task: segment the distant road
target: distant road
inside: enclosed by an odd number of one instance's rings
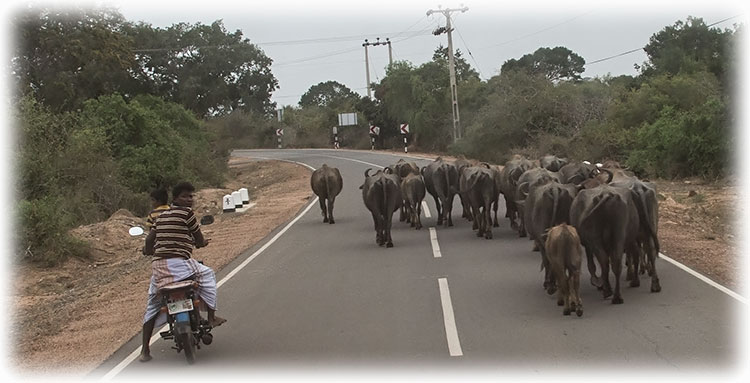
[[[196,365],[187,367],[184,356],[171,349],[171,342],[157,341],[152,347],[153,360],[149,363],[127,362],[129,355],[140,346],[140,337],[132,340],[93,373],[93,377],[133,378],[159,372],[169,375],[198,371],[225,374],[278,366],[345,368],[351,366],[445,368],[469,371],[507,371],[530,374],[564,371],[574,374],[617,371],[614,376],[632,373],[730,373],[738,365],[742,350],[740,314],[747,305],[663,260],[657,261],[663,292],[649,293],[649,279],[644,277],[640,288],[623,287],[624,305],[613,305],[589,284],[585,266],[581,280],[584,316],[564,316],[554,297],[543,292],[540,253],[531,251],[532,243],[513,232],[504,217],[492,240],[477,239],[468,221],[462,219],[459,198],[453,203],[453,228],[436,227],[435,202],[427,195],[430,219],[423,216],[423,230],[414,230],[394,216],[392,236],[395,247],[388,249],[376,245],[372,217],[363,205],[360,189],[366,169],[393,164],[402,156],[373,152],[289,149],[285,150],[235,150],[235,157],[293,160],[317,168],[324,163],[340,168],[345,188],[335,202],[335,225],[324,224],[316,201],[293,224],[280,228],[216,275],[220,281],[252,254],[255,258],[219,287],[220,314],[230,321],[214,331],[214,343],[198,351]],[[420,167],[430,161],[415,159]],[[268,240],[283,232],[272,244]]]

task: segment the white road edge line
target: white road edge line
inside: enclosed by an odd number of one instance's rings
[[[429,231],[431,244],[434,258],[441,258],[441,253],[437,237],[437,233],[435,228],[430,226]]]
[[[461,356],[463,355],[457,331],[453,309],[449,290],[447,278],[438,278],[439,285],[446,335],[450,356]]]
[[[426,218],[431,218],[431,213],[429,208],[427,202],[423,200],[422,203],[423,211],[425,215]]]
[[[667,256],[662,253],[659,253],[659,257],[685,271],[706,283],[715,288],[723,292],[742,303],[747,304],[748,300],[740,295],[724,286],[717,283],[705,276],[693,270],[679,262]]]
[[[318,199],[317,196],[308,206],[305,210],[300,213],[270,240],[254,253],[234,269],[230,273],[217,283],[217,289],[246,266],[279,238],[294,224],[314,206]],[[141,349],[141,345],[137,349],[130,354],[121,362],[106,374],[102,377],[101,381],[109,381],[123,370],[139,356]],[[149,345],[153,345],[160,337],[159,333],[168,330],[168,325],[165,325],[150,338]],[[304,166],[312,170],[316,170],[312,166],[299,162],[288,160],[259,157],[250,157],[253,158],[259,158],[276,160],[293,163]]]

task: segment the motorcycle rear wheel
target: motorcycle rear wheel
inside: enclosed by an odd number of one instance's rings
[[[194,337],[191,331],[180,335],[180,338],[187,362],[191,365],[195,363],[195,350]]]

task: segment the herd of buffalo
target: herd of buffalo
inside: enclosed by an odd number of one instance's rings
[[[499,227],[497,215],[499,196],[503,195],[511,228],[534,241],[534,251],[541,251],[544,273],[544,287],[549,295],[558,292],[557,305],[564,306],[563,313],[567,315],[574,311],[581,317],[583,308],[579,294],[579,284],[583,247],[592,284],[602,291],[604,298],[612,297],[612,304],[623,303],[620,287],[620,277],[625,253],[626,278],[632,288],[640,285],[639,275],[647,271],[651,279],[651,292],[659,292],[661,288],[655,265],[659,252],[659,243],[657,237],[658,207],[654,185],[639,179],[613,161],[595,165],[586,161],[576,162],[548,154],[536,162],[517,155],[503,166],[459,158],[452,162],[438,158],[421,169],[413,162],[401,161],[377,171],[366,169],[364,182],[360,187],[365,205],[372,215],[375,227],[377,245],[393,247],[391,231],[393,213],[400,209],[400,221],[405,221],[418,230],[421,226],[421,205],[427,191],[433,196],[437,209],[437,225],[453,226],[451,214],[454,197],[458,194],[463,208],[462,217],[470,221],[478,237],[492,239],[492,227]],[[342,178],[338,169],[324,165],[312,173],[311,187],[319,198],[324,222],[334,224],[333,209],[335,197],[342,191]],[[614,292],[609,279],[610,267],[615,277]],[[595,258],[602,270],[598,276]]]

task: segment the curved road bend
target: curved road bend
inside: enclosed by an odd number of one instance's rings
[[[585,315],[564,317],[554,298],[543,292],[539,253],[531,252],[531,242],[511,232],[506,218],[493,230],[494,240],[478,239],[462,216],[458,197],[453,206],[454,227],[427,229],[436,225],[436,209],[431,196],[425,197],[431,218],[422,217],[425,228],[417,232],[394,216],[392,235],[395,247],[390,249],[376,246],[372,219],[362,202],[360,189],[366,169],[393,164],[403,156],[367,151],[289,150],[237,150],[232,155],[252,159],[281,159],[303,163],[318,169],[323,163],[340,168],[345,185],[335,204],[336,225],[324,224],[317,202],[259,255],[219,287],[220,313],[230,321],[214,331],[214,343],[198,351],[196,365],[187,367],[184,356],[170,349],[172,343],[158,340],[152,345],[153,360],[148,363],[128,362],[128,355],[139,349],[140,335],[134,338],[91,374],[94,378],[127,378],[160,372],[169,375],[194,371],[214,371],[220,374],[278,365],[342,367],[360,365],[396,367],[427,366],[455,368],[484,367],[505,371],[589,373],[599,371],[686,373],[695,372],[718,373],[734,371],[741,353],[739,318],[746,305],[661,259],[657,264],[663,288],[661,293],[649,293],[649,278],[642,278],[641,288],[623,287],[624,305],[613,305],[588,283],[588,272],[583,270],[581,292]],[[281,231],[281,227],[216,275],[219,281]],[[430,161],[415,159],[420,167]]]

